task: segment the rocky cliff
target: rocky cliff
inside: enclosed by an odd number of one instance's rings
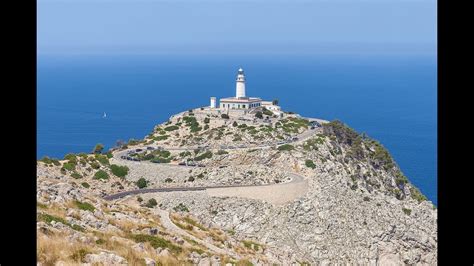
[[[300,265],[359,264],[364,265],[437,264],[437,210],[403,174],[387,150],[378,142],[358,133],[339,121],[322,121],[320,126],[293,114],[265,119],[255,119],[251,114],[229,113],[229,119],[205,110],[196,109],[173,116],[169,121],[158,126],[142,140],[132,140],[104,154],[69,154],[62,160],[44,158],[38,162],[38,260],[42,265],[85,263],[154,265],[158,264],[233,265]],[[137,191],[130,195],[112,200],[104,200],[104,196],[120,192],[137,190],[138,187],[155,188],[204,188],[200,190],[144,193]]]

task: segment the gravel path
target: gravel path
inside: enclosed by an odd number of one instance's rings
[[[237,187],[217,188],[210,188],[206,189],[207,195],[214,197],[237,197],[254,199],[266,201],[275,205],[282,205],[304,195],[308,189],[308,181],[301,176],[294,174],[290,174],[293,180],[287,183],[258,186]]]
[[[207,194],[212,197],[222,197],[226,196],[233,197],[238,197],[263,200],[276,205],[282,205],[304,195],[307,191],[308,187],[308,181],[303,177],[294,173],[290,173],[291,181],[278,184],[252,185],[241,185],[219,186],[187,187],[154,188],[131,190],[105,196],[104,200],[116,200],[131,195],[136,195],[150,193],[170,192],[179,191],[199,191],[206,190]]]

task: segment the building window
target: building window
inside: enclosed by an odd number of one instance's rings
[[[241,107],[246,108],[246,106],[244,105]]]

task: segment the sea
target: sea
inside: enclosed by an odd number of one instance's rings
[[[404,173],[433,203],[437,205],[437,57],[424,55],[155,55],[39,55],[37,62],[37,158],[45,156],[61,158],[68,153],[90,152],[97,143],[103,143],[108,148],[113,147],[118,140],[141,139],[151,132],[155,125],[164,122],[173,114],[193,108],[209,105],[209,97],[214,96],[220,98],[234,95],[236,74],[239,67],[244,69],[246,77],[246,92],[248,96],[260,97],[266,100],[278,99],[283,110],[296,112],[303,116],[332,120],[337,119],[379,141],[388,149]]]

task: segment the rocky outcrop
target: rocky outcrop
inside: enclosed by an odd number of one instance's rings
[[[260,121],[244,122],[236,117],[226,120],[196,112],[194,121],[189,113],[178,114],[166,124],[157,126],[152,134],[136,146],[143,150],[159,145],[181,147],[197,143],[208,146],[213,156],[206,156],[207,149],[170,150],[169,154],[149,152],[150,156],[163,156],[178,161],[201,156],[204,167],[183,167],[161,163],[126,161],[117,156],[127,150],[114,150],[110,160],[91,155],[81,157],[86,163],[76,165],[73,171],[60,170],[67,161],[61,161],[59,166],[38,162],[38,187],[37,194],[39,219],[37,229],[42,239],[51,239],[58,235],[77,245],[66,258],[56,254],[64,262],[70,258],[87,263],[124,264],[142,263],[147,265],[183,263],[183,259],[195,265],[224,265],[244,260],[256,265],[309,263],[314,265],[345,264],[376,265],[437,265],[437,210],[403,174],[386,149],[379,143],[337,121],[326,123],[320,128],[311,131],[304,120],[295,116],[275,118],[266,124]],[[230,196],[208,191],[190,191],[153,193],[127,197],[110,203],[101,198],[105,195],[136,188],[135,182],[142,177],[146,178],[148,187],[242,185],[257,186],[289,182],[291,173],[303,177],[307,187],[285,201],[279,202],[262,200],[258,195],[251,197]],[[129,171],[125,177],[114,176],[109,164],[126,165]],[[230,143],[238,134],[241,139],[236,142],[249,148],[223,150],[222,145],[237,145]],[[275,144],[283,137],[300,136],[286,145]],[[95,179],[94,175],[99,169],[110,174],[108,179]],[[181,220],[175,222],[164,214],[177,213]],[[117,250],[106,250],[104,244],[117,246]],[[283,197],[281,190],[275,190],[273,197]],[[249,190],[250,193],[261,193],[265,190]],[[94,160],[104,161],[94,165]],[[152,198],[157,203],[149,205]],[[167,139],[158,137],[169,134]],[[135,150],[134,144],[127,148]],[[178,256],[179,251],[187,254]],[[232,121],[239,121],[234,127]]]

